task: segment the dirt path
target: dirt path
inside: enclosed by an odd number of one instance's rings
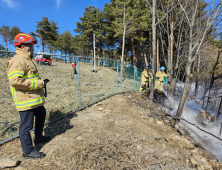
[[[190,140],[181,135],[174,129],[170,126],[172,119],[165,117],[165,113],[160,106],[150,101],[144,100],[138,94],[125,94],[113,96],[90,107],[71,116],[64,118],[45,127],[45,134],[54,137],[49,143],[37,145],[37,149],[47,154],[46,157],[39,160],[23,160],[21,157],[21,148],[19,138],[0,146],[0,158],[7,158],[18,159],[22,161],[20,167],[27,169],[42,169],[40,170],[58,169],[121,169],[125,170],[134,169],[189,169],[222,169],[222,164],[212,157]],[[154,118],[150,116],[163,117],[168,120],[162,121],[162,119]]]

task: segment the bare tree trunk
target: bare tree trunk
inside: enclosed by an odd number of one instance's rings
[[[42,37],[42,51],[44,54],[44,37]]]
[[[94,56],[93,47],[93,41],[91,41],[91,55]]]
[[[100,58],[101,56],[101,44],[99,40],[98,45],[98,54]]]
[[[98,66],[100,66],[100,62],[101,52],[101,44],[99,40],[98,45],[98,51],[97,49],[98,53],[98,55],[97,53],[98,59],[97,58],[98,61]]]
[[[181,117],[185,104],[186,99],[188,95],[190,80],[190,74],[191,64],[192,64],[189,60],[186,67],[186,78],[184,87],[182,96],[179,106],[177,110],[176,117]]]
[[[143,60],[141,60],[145,62],[145,66],[148,66],[148,63],[145,49],[144,41],[143,40],[141,46],[142,44],[142,50],[141,50],[143,55],[142,59],[143,57]],[[143,35],[144,33],[142,30],[141,32],[141,36],[143,39]],[[144,65],[144,64],[143,63],[143,65]]]
[[[118,49],[121,49],[122,40],[121,42],[121,39],[118,45]],[[120,61],[121,61],[122,52],[119,57]],[[117,50],[117,52],[118,52],[118,51]]]
[[[133,66],[137,66],[137,59],[135,53],[134,39],[132,37],[131,40],[132,51],[133,61]]]
[[[124,5],[124,9],[123,24],[123,28],[124,28],[123,32],[123,36],[122,49],[121,64],[121,73],[120,82],[122,82],[123,78],[123,69],[124,55],[125,41],[126,26],[125,23],[125,2]]]
[[[147,58],[146,50],[144,42],[143,43],[143,53],[145,62],[145,66],[149,66]]]
[[[199,78],[200,64],[200,52],[198,52],[198,61],[197,68],[196,79],[195,90],[194,95],[196,98],[198,93],[199,87]]]
[[[153,100],[154,94],[155,83],[156,71],[156,15],[155,17],[156,13],[156,0],[152,0],[153,4],[152,2],[152,76],[151,83],[150,92],[149,99]]]
[[[174,34],[174,29],[173,31],[174,25],[173,16],[173,12],[171,12],[171,38],[170,43],[171,43],[170,47],[170,51],[171,65],[172,68],[173,64],[173,46],[174,36],[173,38]]]
[[[173,74],[175,74],[172,78],[171,84],[172,82],[171,89],[171,94],[173,94],[174,96],[176,89],[176,84],[177,80],[180,70],[178,69],[176,73]]]
[[[171,46],[171,42],[170,41],[172,40],[168,39],[168,43],[169,45],[167,51],[167,62],[168,60],[167,65],[167,71],[169,74],[168,73],[169,77],[169,78],[171,82],[172,69],[171,56],[171,50],[170,52]]]
[[[214,83],[214,81],[218,78],[215,78],[215,72],[217,65],[218,67],[220,55],[220,50],[218,53],[217,61],[216,61],[212,71],[212,74],[210,84],[208,98],[206,108],[206,112],[209,107],[211,96],[211,91],[213,87]]]
[[[190,13],[183,8],[183,6],[179,0],[178,2],[180,6],[184,12],[186,16],[187,22],[188,20],[189,30],[189,50],[188,59],[186,67],[186,79],[184,87],[183,93],[176,115],[177,117],[181,117],[183,109],[185,105],[185,102],[187,97],[190,80],[190,79],[192,76],[190,73],[192,63],[194,62],[201,47],[204,41],[206,35],[208,31],[214,22],[216,18],[220,15],[222,11],[220,9],[222,0],[220,2],[216,7],[214,10],[214,7],[213,9],[215,0],[213,0],[212,4],[211,5],[210,14],[207,19],[206,25],[204,27],[202,24],[203,29],[202,30],[202,34],[200,34],[198,42],[195,38],[194,40],[194,32],[195,32],[194,27],[196,20],[196,15],[198,10],[199,0],[195,0],[197,1],[192,1],[196,3],[195,5],[191,6],[192,12]],[[196,45],[194,47],[194,41],[196,42]],[[215,11],[213,15],[215,16],[212,16],[213,11]],[[195,47],[196,47],[195,51],[194,48]],[[190,8],[187,9],[190,10]]]
[[[218,120],[221,114],[222,102],[222,96],[220,102],[220,103],[217,114],[217,118]]]
[[[160,66],[159,52],[159,39],[157,35],[157,71],[161,70],[160,69],[159,65]]]
[[[151,67],[152,61],[152,31],[149,31],[149,64]]]
[[[96,58],[95,49],[95,33],[93,33],[93,50],[94,64],[94,71],[96,71],[96,59],[95,56]]]
[[[190,81],[190,77],[191,77],[190,73],[192,62],[191,57],[192,59],[193,49],[192,51],[193,41],[193,25],[190,25],[190,29],[189,32],[190,30],[189,39],[189,54],[187,63],[185,71],[186,75],[186,78],[184,87],[182,97],[178,108],[176,113],[176,117],[179,117],[180,118],[182,114],[185,104],[185,103],[188,93]]]
[[[206,89],[207,85],[207,82],[205,82],[205,87],[204,85],[205,89],[203,99],[203,103],[202,107],[204,108],[205,103],[205,99],[207,91],[207,87]]]
[[[114,57],[112,58],[115,58],[115,49],[113,50],[114,54],[113,53]]]
[[[140,45],[139,50],[140,48],[140,55],[139,59],[140,57],[139,68],[143,68],[144,66],[144,61],[143,48],[143,43],[141,40],[139,44]]]
[[[176,84],[178,76],[180,71],[179,66],[179,58],[180,48],[179,48],[176,50],[176,54],[174,60],[175,58],[175,63],[176,63],[175,67],[171,81],[171,85],[172,83],[171,88],[171,94],[173,94],[174,96],[175,92]],[[180,44],[181,40],[179,43],[179,47],[180,46]]]

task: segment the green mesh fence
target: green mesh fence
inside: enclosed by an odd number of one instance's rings
[[[52,121],[86,106],[107,97],[117,93],[131,91],[138,91],[140,87],[140,80],[142,71],[133,67],[126,67],[125,65],[121,65],[119,61],[105,58],[97,58],[78,56],[68,56],[53,55],[52,58],[52,64],[48,65],[42,62],[36,62],[35,58],[33,61],[37,68],[42,79],[48,78],[50,81],[47,85],[47,96],[45,106],[47,113],[46,122]],[[14,52],[0,51],[0,103],[0,144],[1,144],[13,138],[18,136],[19,125],[20,121],[19,113],[16,109],[10,90],[7,74],[6,64],[8,60],[14,56]],[[72,62],[76,62],[77,68],[77,74],[74,74],[74,70],[72,67]]]

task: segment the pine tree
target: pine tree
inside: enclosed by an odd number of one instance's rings
[[[114,37],[117,37],[122,36],[122,46],[121,61],[121,65],[120,80],[122,83],[123,75],[123,67],[125,47],[125,41],[126,35],[127,35],[134,32],[138,29],[137,24],[133,21],[135,21],[134,16],[135,18],[135,11],[133,8],[133,4],[136,2],[133,0],[111,0],[111,5],[109,6],[111,13],[115,19],[115,20],[112,21],[113,26],[114,24],[114,29],[115,33]]]
[[[132,34],[130,35],[132,48],[133,60],[134,66],[140,67],[144,65],[143,62],[145,62],[145,65],[148,66],[148,60],[146,55],[145,42],[148,41],[148,31],[151,31],[151,23],[152,21],[150,8],[149,8],[147,3],[146,0],[136,0],[136,1],[134,4],[133,8],[135,11],[135,22],[137,25],[138,29],[137,34]],[[140,50],[138,49],[136,50],[139,50],[141,54],[141,55],[136,56],[138,57],[140,56],[142,60],[142,65],[137,65],[138,58],[136,58],[135,53],[135,49],[133,48],[134,44],[133,44],[134,39],[138,40],[140,45]]]
[[[90,49],[90,46],[89,37],[87,37],[87,36],[83,34],[84,35],[76,35],[73,37],[72,38],[72,44],[71,48],[72,48],[75,55],[78,55],[83,56],[88,55],[90,54],[88,49]]]
[[[114,27],[113,23],[115,19],[115,17],[116,16],[112,15],[112,5],[114,5],[110,3],[106,3],[104,6],[103,13],[103,18],[104,18],[103,22],[104,28],[103,26],[105,34],[104,36],[104,40],[106,47],[106,48],[105,52],[109,54],[109,56],[114,56],[111,58],[115,59],[119,59],[120,58],[116,56],[118,55],[122,55],[120,54],[119,54],[117,49],[116,48],[116,43],[119,43],[120,41],[119,37],[114,37],[115,33],[116,34],[114,29],[115,25]]]
[[[59,39],[60,45],[60,49],[66,54],[70,54],[72,50],[71,46],[72,44],[72,34],[67,30],[65,31],[61,34],[61,35]]]
[[[7,46],[8,46],[9,41],[10,43],[10,26],[8,26],[2,25],[0,29],[0,34],[2,37],[4,44],[5,42],[5,46],[6,48],[4,49],[8,50]]]
[[[53,48],[52,49],[53,45],[53,41],[55,44],[55,42],[58,37],[58,33],[57,29],[58,31],[57,23],[53,22],[55,21],[50,21],[49,23],[48,17],[42,17],[42,21],[37,22],[37,26],[35,27],[37,27],[36,32],[38,34],[33,33],[31,34],[36,36],[39,37],[42,47],[42,50],[44,53],[46,45],[50,46],[50,52]]]
[[[90,50],[91,48],[91,55],[93,55],[93,33],[95,33],[97,37],[98,41],[97,42],[101,44],[102,38],[102,30],[102,12],[100,9],[93,6],[88,6],[90,7],[86,7],[84,13],[83,12],[83,17],[80,17],[81,22],[77,22],[76,24],[77,28],[73,30],[77,33],[81,33],[79,34],[82,35],[89,37],[89,40],[91,45]]]
[[[10,37],[9,35],[10,43],[14,43],[14,39],[17,34],[21,33],[21,31],[19,27],[17,26],[13,26],[10,31]]]
[[[49,46],[50,54],[52,50],[56,50],[55,51],[58,49],[57,42],[58,37],[59,39],[58,28],[60,27],[57,27],[57,23],[55,23],[52,19],[50,22],[50,28],[51,26],[50,31],[48,36],[47,45]]]

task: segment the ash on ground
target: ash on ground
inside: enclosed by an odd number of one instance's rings
[[[214,114],[205,112],[204,110],[200,110],[199,115],[198,113],[197,121],[203,125],[206,126],[212,126],[216,125],[217,121],[217,118]]]

